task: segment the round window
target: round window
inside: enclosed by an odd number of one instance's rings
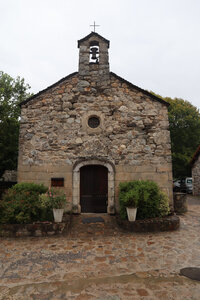
[[[93,116],[88,119],[88,123],[89,127],[93,128],[97,128],[100,124],[100,119],[98,117],[94,116]]]

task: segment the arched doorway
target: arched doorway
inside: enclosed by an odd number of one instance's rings
[[[74,164],[73,171],[73,192],[72,207],[73,213],[80,213],[82,212],[82,208],[80,202],[80,188],[80,173],[81,167],[94,165],[103,166],[107,169],[107,176],[108,189],[107,187],[108,192],[107,205],[106,211],[110,214],[114,214],[115,213],[114,192],[115,194],[114,179],[115,170],[113,164],[107,161],[103,161],[99,159],[92,159],[90,160],[84,160],[78,161]]]
[[[105,213],[107,212],[108,190],[108,169],[105,167],[101,165],[87,165],[80,168],[80,198],[81,212],[94,213]]]

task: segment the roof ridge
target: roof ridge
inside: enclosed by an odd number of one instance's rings
[[[190,165],[193,165],[198,158],[198,157],[200,153],[200,145],[199,145],[194,154],[190,162]]]
[[[78,41],[78,49],[80,47],[80,43],[84,42],[85,41],[91,37],[92,36],[96,36],[101,39],[108,44],[108,47],[109,49],[110,41],[104,38],[104,37],[97,33],[92,31],[92,32],[83,38],[79,40]]]

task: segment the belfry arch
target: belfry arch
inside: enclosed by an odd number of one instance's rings
[[[114,173],[115,175],[114,166],[110,162],[98,160],[99,159],[92,159],[90,160],[86,160],[75,163],[73,170],[73,192],[72,207],[73,213],[81,213],[80,196],[80,171],[81,167],[85,166],[94,165],[98,165],[106,167],[108,171],[108,194],[107,213],[109,214],[113,214],[115,213],[114,192],[115,192],[114,185]]]

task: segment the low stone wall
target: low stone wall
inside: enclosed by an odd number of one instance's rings
[[[39,222],[31,224],[0,224],[0,237],[22,237],[31,236],[35,237],[50,236],[63,234],[67,232],[69,228],[71,221],[71,216],[69,215],[65,217],[65,222],[60,223],[48,222]]]
[[[128,220],[122,220],[119,215],[116,218],[118,225],[122,228],[129,231],[136,232],[153,232],[166,231],[170,231],[178,229],[180,225],[180,220],[178,216],[176,215],[171,215],[169,216],[160,218],[156,218],[141,220],[137,220],[133,222],[129,222]]]
[[[187,202],[187,194],[185,193],[174,193],[174,210],[176,214],[183,214],[187,212],[188,211]]]

